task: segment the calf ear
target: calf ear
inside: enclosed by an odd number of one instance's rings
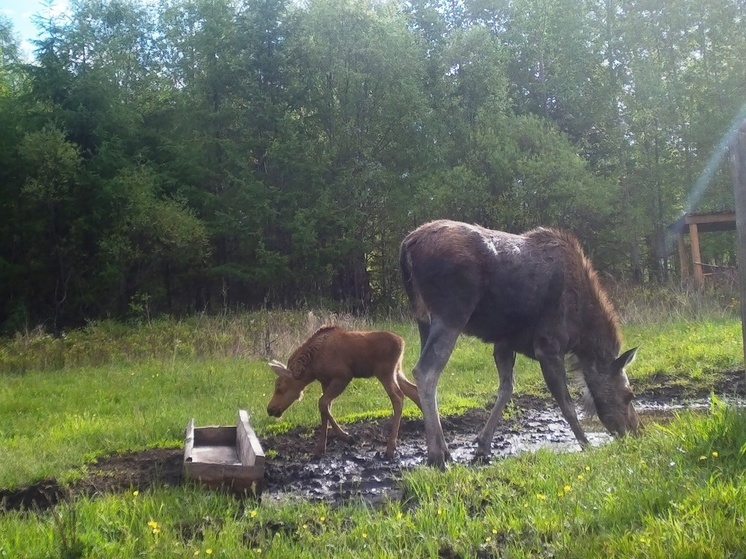
[[[285,365],[278,361],[272,359],[268,364],[271,369],[279,376],[290,376],[290,372]]]
[[[628,365],[634,361],[637,349],[639,349],[636,347],[626,351],[622,354],[613,362],[613,366],[615,370],[621,371]]]

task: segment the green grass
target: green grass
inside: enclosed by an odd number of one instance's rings
[[[0,533],[0,554],[16,557],[319,557],[589,557],[741,557],[746,531],[744,516],[746,509],[746,415],[716,403],[710,415],[683,414],[665,428],[652,428],[644,438],[619,441],[585,453],[561,454],[543,451],[507,460],[480,469],[456,465],[446,472],[421,467],[404,476],[405,499],[374,508],[358,502],[336,508],[321,504],[251,504],[188,486],[73,500],[43,514],[4,513]]]
[[[80,469],[100,456],[148,447],[181,445],[184,426],[193,416],[199,425],[232,424],[238,409],[246,409],[260,435],[289,429],[294,426],[318,426],[318,384],[310,385],[303,401],[293,404],[281,419],[268,418],[265,409],[273,389],[274,376],[261,358],[236,350],[238,326],[232,325],[229,333],[219,331],[219,327],[205,328],[204,320],[191,322],[173,321],[170,330],[165,321],[153,326],[113,329],[110,324],[69,335],[62,341],[43,336],[6,341],[2,347],[6,368],[0,384],[0,453],[0,487],[13,488],[51,477],[80,476]],[[631,326],[625,329],[628,347],[639,345],[638,357],[628,371],[636,391],[655,386],[663,375],[667,383],[707,390],[719,372],[742,368],[741,332],[738,320],[722,319],[709,322],[686,322]],[[462,336],[439,383],[439,403],[443,414],[456,414],[494,400],[498,381],[489,345]],[[335,403],[335,415],[342,422],[390,415],[391,407],[387,395],[374,379],[355,381]],[[519,356],[516,367],[516,392],[548,397],[537,362]],[[420,344],[413,323],[387,323],[361,326],[387,328],[401,333],[407,341],[405,369],[408,373],[415,364]],[[48,361],[48,366],[14,373],[20,361],[41,363],[63,343],[64,357]],[[408,401],[404,413],[411,416],[420,412]],[[205,338],[224,340],[205,350]],[[302,339],[303,334],[283,334],[288,340]],[[278,357],[285,359],[293,346],[289,344]],[[141,347],[140,352],[129,353],[132,346]],[[242,317],[238,324],[248,323],[250,319]]]
[[[405,498],[374,509],[361,503],[332,509],[322,504],[246,504],[223,495],[188,486],[74,499],[43,513],[0,512],[0,557],[370,557],[739,557],[744,539],[746,419],[743,413],[717,405],[710,416],[683,415],[665,427],[649,428],[643,438],[621,441],[581,454],[558,455],[545,451],[504,460],[484,469],[455,466],[445,473],[421,467],[404,477]],[[247,409],[260,436],[297,426],[318,426],[318,386],[311,385],[304,400],[293,405],[280,420],[267,417],[265,410],[275,378],[264,362],[269,355],[283,360],[311,328],[305,313],[262,314],[216,319],[164,320],[137,327],[102,322],[57,340],[35,331],[0,343],[0,488],[16,488],[51,477],[66,482],[85,475],[86,466],[99,456],[156,446],[181,447],[185,423],[194,416],[198,425],[234,423],[237,408]],[[694,321],[677,318],[659,323],[625,326],[626,347],[640,346],[639,356],[628,372],[637,391],[666,381],[704,391],[711,387],[719,372],[743,369],[740,320],[726,316]],[[462,337],[440,381],[439,400],[443,414],[455,413],[493,401],[498,380],[488,345]],[[390,401],[375,380],[355,381],[335,403],[335,415],[343,422],[390,415]],[[405,369],[410,372],[420,350],[415,327],[410,321],[361,321],[340,317],[346,326],[397,330],[407,341]],[[537,363],[518,358],[516,393],[547,396]],[[408,402],[405,414],[420,413]]]

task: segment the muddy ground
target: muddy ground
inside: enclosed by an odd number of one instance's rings
[[[374,504],[387,499],[396,499],[401,496],[398,481],[405,470],[426,462],[423,422],[421,418],[402,421],[397,458],[391,462],[383,456],[390,424],[390,419],[356,423],[344,427],[356,438],[353,444],[344,443],[330,435],[326,456],[317,460],[310,457],[316,441],[317,432],[297,429],[285,434],[264,439],[262,445],[267,455],[262,502],[301,499],[337,503],[360,498]],[[44,510],[71,496],[143,491],[153,487],[182,484],[183,449],[154,449],[104,458],[89,467],[86,478],[64,488],[53,478],[27,487],[10,490],[0,489],[0,510]],[[493,440],[493,460],[544,447],[564,451],[575,451],[579,448],[567,424],[561,417],[553,401],[530,397],[516,397],[513,402],[513,414],[499,425]],[[746,375],[742,372],[722,374],[710,390],[695,392],[677,385],[674,379],[662,377],[656,380],[655,387],[640,394],[638,409],[651,420],[685,407],[706,407],[710,391],[728,398],[743,399],[746,395]],[[489,415],[489,409],[472,409],[461,416],[442,418],[443,427],[454,463],[473,464],[476,447],[474,439]],[[591,444],[601,445],[611,439],[598,421],[584,419],[584,427]]]

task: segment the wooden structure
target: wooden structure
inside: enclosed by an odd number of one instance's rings
[[[742,325],[742,333],[744,360],[746,364],[746,118],[739,125],[729,144],[731,171],[736,211],[737,225],[739,273],[740,281],[740,305]]]
[[[195,480],[211,488],[225,488],[239,494],[259,496],[262,489],[264,475],[265,457],[257,436],[249,424],[248,415],[245,410],[239,410],[237,426],[195,427],[195,420],[191,419],[186,429],[184,451],[183,478]]]
[[[691,273],[696,287],[700,288],[704,286],[705,268],[709,265],[702,263],[699,240],[699,233],[736,230],[736,215],[735,210],[709,213],[687,213],[668,228],[677,236],[679,258],[680,258],[682,282],[688,281]],[[691,268],[690,266],[684,237],[687,233],[690,237],[691,253]]]

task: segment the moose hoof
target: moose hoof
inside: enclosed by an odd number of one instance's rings
[[[450,453],[446,451],[445,453],[439,456],[429,456],[427,461],[427,465],[444,471],[447,469],[447,463],[451,461]]]
[[[491,456],[490,454],[477,451],[473,459],[472,460],[472,464],[479,465],[488,465],[491,461]]]

